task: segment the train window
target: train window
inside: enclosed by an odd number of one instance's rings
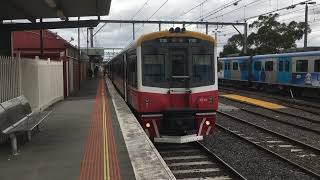
[[[265,64],[265,71],[273,71],[273,61],[266,61]]]
[[[158,87],[159,85],[159,83],[161,83],[165,81],[165,56],[163,55],[144,55],[143,66],[143,84],[145,85]]]
[[[297,60],[296,63],[296,72],[308,72],[308,61],[306,60]]]
[[[255,63],[254,61],[254,70],[257,71],[261,71],[261,62],[260,61],[256,61]]]
[[[281,72],[283,71],[283,61],[279,61],[279,69],[278,67],[280,73]]]
[[[128,62],[128,80],[129,84],[133,86],[133,87],[137,87],[137,57],[135,55],[131,55],[130,57],[129,55]]]
[[[243,61],[245,62],[240,63],[240,70],[243,71],[247,71],[248,69],[248,61]]]
[[[285,61],[285,72],[289,72],[289,69],[290,65],[289,67],[290,63],[289,61]]]
[[[237,62],[233,62],[233,70],[238,70],[238,63]]]
[[[320,72],[320,60],[315,60],[314,67],[314,72]]]
[[[219,61],[218,64],[218,72],[222,72],[221,71],[223,68],[223,63]]]
[[[213,83],[213,73],[212,56],[210,55],[193,55],[192,58],[192,67],[193,73],[192,78],[194,83],[196,83],[193,85],[206,85],[211,84],[212,81]]]
[[[225,70],[230,70],[230,62],[225,62]]]

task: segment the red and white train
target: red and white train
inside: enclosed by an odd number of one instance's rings
[[[215,125],[216,117],[216,111],[218,107],[218,89],[216,47],[215,40],[210,36],[197,32],[187,31],[183,28],[170,29],[169,31],[161,31],[143,35],[122,52],[111,60],[108,64],[108,74],[111,80],[132,110],[143,128],[147,134],[154,142],[183,143],[202,140],[204,136],[212,133]]]

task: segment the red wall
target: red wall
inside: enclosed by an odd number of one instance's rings
[[[39,56],[40,58],[40,30],[35,30],[31,31],[19,31],[13,32],[13,51],[16,56],[19,52],[21,56],[21,57],[25,57],[34,58],[35,56]],[[45,59],[49,58],[53,60],[59,60],[60,56],[60,52],[65,52],[69,44],[68,42],[59,36],[52,32],[48,30],[43,30],[43,42],[44,54],[41,58]]]

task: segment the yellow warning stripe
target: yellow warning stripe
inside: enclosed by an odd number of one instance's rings
[[[109,166],[108,147],[108,141],[106,123],[106,118],[105,105],[105,101],[104,90],[103,88],[102,95],[102,108],[103,112],[102,116],[103,124],[103,131],[104,147],[104,180],[109,180],[110,178]]]
[[[286,108],[286,107],[281,105],[265,101],[256,99],[243,96],[232,94],[228,94],[224,95],[220,95],[226,98],[238,101],[248,103],[246,104],[251,104],[255,105],[269,109],[279,109]]]

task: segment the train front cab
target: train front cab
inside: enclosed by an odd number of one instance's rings
[[[140,39],[141,44],[137,48],[138,86],[137,91],[131,92],[127,97],[133,99],[131,104],[138,113],[138,120],[145,131],[152,140],[157,143],[185,143],[200,140],[206,135],[212,134],[215,125],[218,102],[217,73],[216,75],[217,65],[214,40],[206,41],[211,37],[199,33],[189,32],[171,34],[167,32],[158,32],[144,37],[144,39]]]

